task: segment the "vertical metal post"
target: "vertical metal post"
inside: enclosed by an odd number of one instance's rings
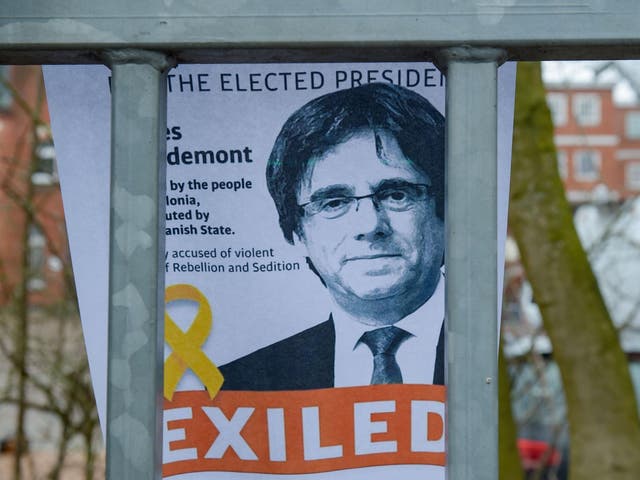
[[[162,429],[164,273],[159,267],[164,264],[164,202],[160,201],[165,190],[166,71],[170,66],[164,55],[151,52],[125,50],[110,52],[107,57],[112,73],[111,173],[109,315],[107,408],[107,478],[113,480],[161,479]]]
[[[446,67],[447,88],[446,109],[447,140],[446,179],[446,311],[447,325],[446,338],[447,360],[446,367],[447,397],[447,478],[451,480],[495,480],[498,476],[497,343],[497,68],[502,52],[494,49],[454,48],[445,51],[442,60]]]

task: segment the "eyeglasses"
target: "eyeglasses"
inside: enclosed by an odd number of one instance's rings
[[[371,198],[374,205],[377,209],[381,208],[387,211],[392,211],[399,212],[408,210],[418,203],[426,199],[429,191],[429,185],[423,184],[414,184],[409,182],[396,185],[383,187],[376,191],[370,194],[361,196],[333,196],[308,202],[299,206],[306,215],[311,216],[318,215],[324,218],[331,219],[340,217],[348,213],[355,204],[357,212],[360,200],[367,198]]]

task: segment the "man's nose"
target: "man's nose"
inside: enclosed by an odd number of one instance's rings
[[[373,197],[366,197],[357,200],[356,206],[352,220],[356,239],[361,240],[374,240],[378,238],[382,238],[389,235],[391,231],[389,220],[387,213],[381,206],[376,203]]]

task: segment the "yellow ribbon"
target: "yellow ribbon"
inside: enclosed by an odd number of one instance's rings
[[[165,306],[169,303],[176,300],[189,300],[197,302],[199,307],[193,322],[186,332],[182,331],[165,310],[165,340],[172,350],[164,365],[164,397],[171,400],[179,381],[189,367],[206,387],[211,399],[215,397],[223,383],[223,376],[217,367],[204,353],[201,349],[210,332],[213,320],[210,306],[205,296],[194,286],[187,284],[176,284],[165,288]]]

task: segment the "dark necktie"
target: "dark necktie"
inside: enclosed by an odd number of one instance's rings
[[[401,343],[412,335],[406,331],[396,327],[390,326],[366,332],[362,335],[359,341],[367,345],[373,354],[373,372],[371,380],[371,384],[379,384],[402,383],[402,375],[398,364],[396,360],[395,355]]]

